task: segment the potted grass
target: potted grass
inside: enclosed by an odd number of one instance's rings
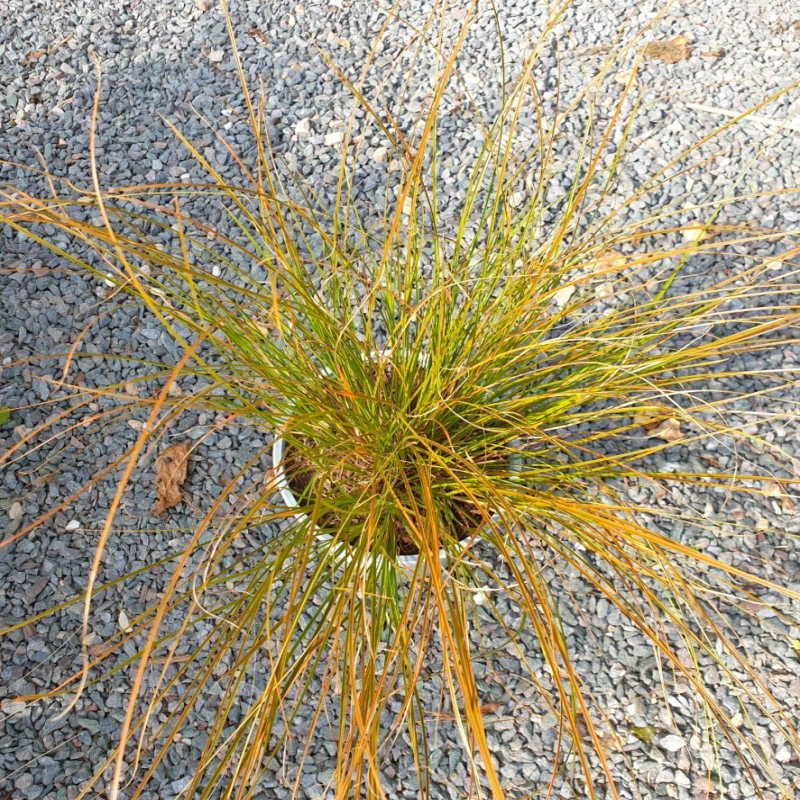
[[[414,480],[401,472],[403,468],[414,471],[416,466],[405,462],[410,453],[403,454],[406,458],[398,459],[398,473],[386,473],[371,463],[369,447],[359,454],[349,449],[337,454],[330,465],[318,458],[322,448],[317,438],[301,438],[294,449],[287,445],[286,434],[279,432],[274,438],[271,449],[275,485],[286,508],[297,509],[298,519],[307,519],[300,506],[309,506],[314,516],[314,525],[320,528],[318,537],[326,548],[335,536],[343,546],[343,555],[356,546],[363,535],[366,519],[364,514],[337,507],[333,499],[338,491],[347,506],[362,491],[369,492],[391,480],[390,493],[402,493],[405,485]],[[414,404],[423,384],[423,375],[432,362],[428,354],[420,355],[413,366],[414,376],[406,388],[394,364],[391,350],[384,349],[371,354],[364,364],[369,383],[368,389],[384,400],[389,415],[402,415],[401,406]],[[457,486],[450,489],[446,507],[449,541],[440,543],[439,560],[446,560],[446,547],[457,550],[491,518],[490,502],[481,502],[469,491]],[[383,541],[374,541],[369,545],[379,558],[385,557],[407,571],[416,567],[420,548],[411,531],[407,531],[402,514],[385,520],[381,526],[389,536]],[[519,461],[519,454],[507,444],[486,450],[480,465],[481,474],[492,474],[495,479],[517,480],[512,471]],[[350,532],[346,534],[342,528],[342,519],[348,515]],[[341,440],[338,434],[333,445],[341,445]],[[441,478],[447,477],[447,469],[441,469]],[[327,371],[324,377],[333,378]],[[317,504],[326,506],[324,511]]]
[[[437,119],[470,23],[467,16],[435,82],[428,113],[414,138],[374,116],[403,167],[398,191],[379,227],[359,223],[346,140],[333,210],[285,190],[231,36],[256,150],[248,185],[233,185],[174,127],[177,138],[208,172],[208,182],[103,190],[95,169],[93,189],[74,195],[37,197],[18,189],[2,191],[0,222],[141,300],[184,350],[175,364],[157,373],[162,389],[140,401],[149,414],[122,467],[80,602],[83,630],[80,667],[65,687],[68,714],[90,682],[124,679],[128,697],[116,747],[78,796],[87,797],[106,779],[109,797],[141,796],[200,703],[213,702],[217,714],[182,796],[255,798],[292,741],[296,763],[284,790],[300,796],[302,768],[331,713],[336,762],[326,786],[336,798],[393,796],[385,771],[387,743],[403,738],[422,796],[438,797],[431,778],[431,717],[452,719],[474,796],[516,797],[500,770],[477,667],[482,654],[473,639],[488,619],[506,635],[526,677],[559,723],[551,777],[524,787],[536,797],[567,785],[565,763],[582,798],[618,798],[626,774],[609,756],[610,739],[560,617],[561,587],[580,579],[652,645],[660,666],[684,684],[714,740],[758,776],[758,791],[792,791],[702,674],[707,662],[736,687],[741,701],[799,753],[796,729],[770,692],[770,671],[755,666],[719,610],[745,599],[776,607],[787,620],[800,594],[790,583],[670,535],[670,523],[684,518],[714,540],[714,523],[643,498],[641,486],[682,486],[748,494],[790,493],[791,477],[688,468],[665,471],[654,457],[670,448],[700,449],[712,440],[769,448],[769,442],[737,427],[733,410],[752,390],[706,390],[710,382],[743,376],[768,380],[767,395],[790,391],[792,377],[736,366],[738,357],[797,342],[797,282],[792,270],[751,256],[757,244],[776,240],[775,233],[720,221],[722,203],[696,209],[688,224],[673,210],[630,224],[620,214],[663,183],[658,177],[610,212],[604,204],[625,143],[634,71],[621,86],[605,125],[587,145],[558,204],[546,199],[556,126],[540,124],[538,143],[521,157],[514,145],[526,109],[542,112],[535,84],[536,57],[526,60],[470,171],[470,181],[454,218],[446,219],[439,199]],[[221,525],[216,511],[237,488],[228,484],[177,550],[161,595],[99,654],[90,649],[88,631],[102,557],[127,483],[150,440],[194,406],[219,412],[273,435],[273,466],[241,512]],[[689,263],[710,256],[736,260],[736,272],[698,290],[681,290]],[[196,208],[217,201],[235,229],[214,232]],[[56,229],[93,248],[101,263],[63,249],[48,232]],[[203,382],[195,394],[175,399],[170,387],[187,371]],[[424,683],[434,663],[443,694],[434,709]],[[240,554],[242,535],[253,528],[274,531]],[[172,237],[167,245],[148,236],[142,220]],[[262,268],[268,279],[253,278],[239,263]],[[624,282],[627,302],[607,303]],[[156,722],[151,711],[164,702],[171,711]],[[375,113],[363,93],[353,87],[363,108]],[[609,162],[607,146],[622,131]]]

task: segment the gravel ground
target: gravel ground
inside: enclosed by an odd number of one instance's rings
[[[88,123],[94,88],[92,50],[101,60],[104,75],[98,150],[105,185],[197,177],[197,165],[174,142],[159,115],[175,121],[206,156],[234,169],[203,114],[245,152],[251,149],[222,14],[211,2],[0,1],[0,158],[35,165],[39,150],[55,174],[88,184]],[[64,365],[63,353],[88,324],[83,348],[121,358],[81,358],[70,377],[92,387],[118,382],[134,393],[148,390],[138,358],[170,361],[176,350],[151,317],[98,284],[68,271],[11,231],[0,231],[0,266],[26,269],[2,276],[0,405],[23,406],[1,431],[8,446],[66,402],[67,391],[52,384]],[[674,64],[647,62],[640,77],[643,110],[633,134],[638,144],[619,181],[623,196],[660,165],[725,119],[720,109],[738,112],[800,75],[800,10],[789,0],[697,0],[675,6],[656,24],[651,39],[686,35],[694,45],[692,57]],[[355,76],[385,15],[383,3],[340,1],[288,4],[258,1],[231,3],[242,57],[252,81],[262,78],[267,89],[267,125],[274,148],[324,196],[335,186],[338,134],[348,117],[351,99],[317,54],[320,47]],[[565,580],[563,623],[618,742],[611,759],[637,776],[621,785],[624,798],[713,798],[704,767],[714,762],[683,683],[660,686],[653,652],[608,603],[589,594],[577,580]],[[0,715],[0,798],[72,798],[111,745],[124,698],[90,686],[72,716],[53,722],[54,703],[23,707],[6,700]],[[186,486],[191,506],[156,530],[146,510],[153,503],[148,480],[126,495],[102,577],[113,577],[169,553],[218,486],[269,443],[261,434],[199,414],[181,417],[175,438],[203,439],[198,454],[203,470],[194,469]],[[47,608],[80,589],[114,481],[108,479],[13,547],[0,551],[0,618],[12,621]],[[549,778],[547,756],[556,741],[555,719],[537,703],[535,690],[520,679],[518,658],[491,629],[484,631],[483,691],[498,708],[489,730],[503,755],[499,770],[513,797],[538,797]],[[4,530],[12,532],[78,489],[98,466],[121,454],[136,435],[136,420],[123,415],[88,433],[78,428],[36,456],[20,458],[0,477],[0,516]],[[713,166],[677,178],[657,204],[716,195],[753,159],[743,185],[766,190],[800,185],[800,102],[796,93],[760,111],[770,122],[751,122],[726,133]],[[491,13],[482,13],[459,61],[459,79],[442,116],[445,193],[456,197],[465,184],[462,166],[482,141],[470,107],[491,115],[498,98],[498,52]],[[545,53],[540,73],[548,102],[557,80],[563,100],[575,95],[624,26],[643,24],[657,12],[659,3],[577,1],[557,34],[558,48]],[[80,613],[72,607],[0,642],[0,699],[45,690],[75,670]],[[412,127],[423,102],[433,59],[429,49],[415,50],[408,27],[396,23],[368,78],[371,94],[391,109],[402,126]],[[800,712],[800,667],[791,643],[800,633],[777,617],[757,620],[745,615],[737,622],[749,653],[775,676],[776,697],[795,718]],[[775,500],[720,506],[720,497],[700,492],[667,499],[701,513],[800,533],[800,521]],[[101,642],[154,597],[163,574],[156,570],[126,594],[108,592],[96,604],[91,627]],[[448,724],[437,727],[431,766],[435,798],[464,797],[468,789],[462,753]],[[542,5],[528,0],[499,2],[509,65],[515,65],[543,23]],[[145,798],[174,798],[185,784],[205,723],[202,708],[173,757],[158,771]],[[372,131],[364,141],[358,195],[379,208],[394,165]],[[772,755],[773,769],[800,795],[800,762],[763,720],[748,718],[742,722]],[[323,737],[301,774],[302,797],[324,797],[335,748]],[[788,545],[758,550],[753,537],[735,556],[745,565],[758,559],[798,576],[800,549]],[[800,203],[783,196],[754,204],[764,224],[800,228]],[[757,788],[723,749],[718,774],[728,798],[750,798]],[[408,755],[400,743],[389,755],[386,774],[398,797],[418,796],[405,772]],[[800,460],[800,429],[795,419],[761,433]],[[566,164],[580,139],[581,122],[566,127],[558,155]],[[267,775],[261,798],[286,797],[287,774]],[[0,166],[0,179],[35,187],[38,180],[13,166]],[[424,1],[409,0],[402,15],[419,24],[430,9]],[[584,797],[567,774],[558,785],[558,797]],[[647,725],[659,731],[654,742],[644,742],[625,731]],[[787,347],[773,363],[796,369],[800,353]],[[738,709],[735,691],[719,686],[731,714]],[[757,428],[759,408],[757,404],[741,412]],[[671,453],[662,468],[672,469],[687,453]],[[712,685],[720,676],[710,664],[704,675]],[[691,277],[698,287],[710,276],[697,270]],[[799,396],[779,399],[790,409]],[[431,674],[429,692],[440,689]]]

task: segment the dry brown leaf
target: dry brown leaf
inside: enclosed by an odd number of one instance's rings
[[[673,418],[666,419],[651,427],[646,427],[645,430],[651,438],[658,438],[670,443],[678,441],[683,438],[679,421]]]
[[[691,46],[687,37],[683,35],[681,35],[669,40],[659,40],[653,41],[644,46],[643,52],[644,58],[651,60],[659,60],[669,64],[673,64],[688,59],[691,54]]]
[[[634,422],[642,427],[646,434],[652,438],[658,438],[670,443],[678,441],[683,438],[679,421],[673,416],[674,410],[666,406],[648,408],[634,416]]]
[[[101,659],[112,653],[115,650],[117,645],[112,642],[106,641],[101,641],[89,645],[87,649],[90,656],[93,658]]]
[[[166,510],[179,504],[183,500],[182,486],[187,476],[188,462],[188,455],[191,449],[191,442],[183,442],[172,445],[162,452],[157,459],[155,465],[156,478],[155,484],[157,499],[153,509],[154,515],[160,515]]]
[[[22,62],[22,66],[31,66],[47,54],[48,50],[33,50],[26,55]]]
[[[264,44],[269,44],[270,41],[268,36],[262,31],[256,27],[252,27],[248,32],[249,35],[259,40]]]
[[[716,469],[722,469],[721,464],[718,458],[708,454],[703,454],[699,454],[699,458],[710,466]]]
[[[605,252],[590,262],[589,266],[595,272],[602,272],[617,271],[626,265],[627,261],[626,257],[621,253],[612,249]]]
[[[606,46],[596,46],[587,49],[583,51],[582,56],[593,56],[598,55],[605,54],[609,52],[610,48]]]
[[[763,485],[763,492],[767,497],[774,498],[780,501],[780,506],[783,514],[794,514],[797,510],[797,505],[792,496],[787,493],[785,487],[776,482],[770,482]]]
[[[700,51],[698,54],[703,57],[717,59],[723,57],[726,53],[726,49],[719,47],[714,48],[709,48],[708,50]]]

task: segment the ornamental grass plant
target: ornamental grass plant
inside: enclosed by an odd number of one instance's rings
[[[749,726],[752,722],[800,756],[796,709],[776,695],[772,664],[753,658],[736,622],[760,625],[765,608],[784,622],[783,648],[790,650],[800,608],[800,584],[778,563],[761,564],[749,538],[797,552],[786,514],[756,523],[725,516],[731,498],[792,509],[798,457],[762,435],[765,426],[787,420],[796,407],[797,371],[775,367],[771,355],[798,345],[797,233],[768,229],[744,212],[764,196],[737,185],[706,204],[652,206],[675,177],[712,166],[700,149],[740,121],[728,121],[622,198],[616,188],[637,109],[636,42],[613,47],[594,83],[555,115],[542,103],[536,71],[558,12],[506,87],[456,210],[442,203],[439,115],[472,20],[469,13],[441,55],[426,114],[414,131],[403,130],[332,63],[401,168],[377,221],[358,199],[356,116],[346,131],[333,201],[278,164],[265,131],[263,98],[248,86],[229,15],[230,38],[254,145],[251,157],[227,150],[242,180],[234,183],[170,122],[170,130],[208,176],[206,180],[104,188],[95,153],[101,78],[92,115],[91,186],[77,187],[43,170],[50,190],[37,196],[14,186],[0,191],[0,223],[139,302],[181,348],[178,360],[149,368],[150,394],[68,384],[70,404],[0,455],[6,465],[82,425],[95,425],[135,404],[147,417],[124,456],[101,466],[81,490],[1,542],[9,548],[113,472],[116,481],[81,593],[51,610],[80,606],[80,659],[71,678],[36,699],[62,698],[59,714],[69,715],[89,685],[124,687],[126,697],[118,744],[78,797],[138,798],[144,793],[202,704],[216,711],[183,797],[259,798],[265,779],[283,768],[290,794],[304,797],[300,778],[325,726],[335,729],[335,769],[327,778],[331,798],[397,797],[385,770],[398,743],[408,752],[419,797],[441,797],[431,776],[431,736],[444,719],[458,735],[468,778],[458,796],[619,798],[634,796],[637,757],[616,758],[631,735],[648,743],[659,731],[611,724],[562,612],[575,587],[610,606],[653,652],[655,691],[680,683],[694,712],[709,756],[694,767],[709,780],[708,797],[724,796],[723,760],[740,763],[759,797],[795,797],[796,785]],[[167,570],[159,596],[98,650],[90,638],[94,600],[101,592],[137,580],[144,567],[104,584],[100,571],[124,496],[185,414],[198,409],[283,440],[283,460],[244,486],[244,471],[225,484],[170,557],[145,566]],[[557,730],[545,778],[520,788],[506,779],[479,668],[500,637]],[[582,114],[586,130],[558,198],[550,190],[560,124]],[[632,64],[603,114],[592,102],[593,93],[626,57]],[[697,494],[718,498],[718,510],[701,515],[689,500]],[[188,446],[172,454],[178,468],[202,469]],[[774,204],[798,202],[789,190],[773,192]],[[79,340],[65,356],[66,366],[83,358]],[[757,431],[746,420],[753,403],[760,411]],[[732,691],[748,721],[720,695]],[[192,391],[173,391],[184,376],[192,376]],[[292,489],[298,506],[287,506],[280,490]],[[6,625],[6,635],[42,618]],[[257,471],[269,446],[246,464]]]

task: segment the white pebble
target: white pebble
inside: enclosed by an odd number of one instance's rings
[[[691,782],[688,776],[680,770],[676,770],[674,774],[674,780],[677,785],[683,787],[691,787]]]
[[[324,139],[324,144],[327,146],[335,146],[341,144],[344,139],[344,131],[338,130],[339,131],[334,131],[326,135]]]
[[[605,300],[614,296],[614,284],[610,282],[604,282],[595,287],[595,297],[600,300]]]
[[[575,286],[571,285],[568,285],[556,291],[553,296],[553,299],[556,305],[559,309],[563,309],[566,305],[576,290]]]
[[[690,242],[699,242],[706,238],[706,231],[701,225],[692,225],[683,229],[682,234],[685,241]]]
[[[659,745],[669,752],[675,752],[684,747],[685,745],[685,740],[680,736],[673,734],[668,734],[659,740]]]

